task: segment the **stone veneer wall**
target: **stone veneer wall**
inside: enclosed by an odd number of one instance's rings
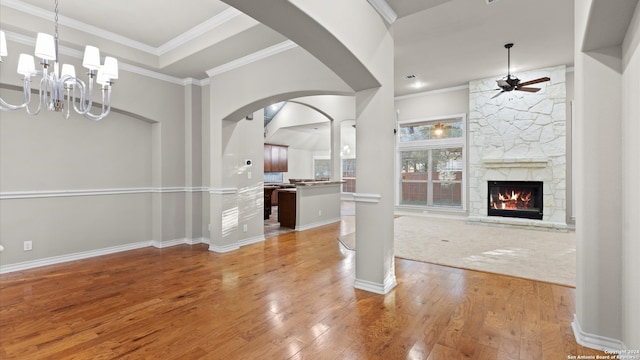
[[[483,79],[469,82],[470,111],[468,127],[469,135],[468,159],[469,197],[469,221],[474,221],[566,229],[566,168],[567,164],[566,149],[567,138],[566,113],[566,72],[565,65],[517,74],[521,81],[525,81],[547,76],[551,78],[550,82],[532,85],[542,89],[536,93],[527,93],[519,91],[506,92],[494,99],[490,98],[497,93],[496,78]],[[501,181],[543,181],[543,220],[518,219],[487,216],[487,182],[492,180]]]

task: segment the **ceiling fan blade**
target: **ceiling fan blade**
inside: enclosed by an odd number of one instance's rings
[[[543,82],[550,81],[550,78],[548,77],[543,77],[537,79],[519,83],[518,85],[519,87],[524,86],[535,84]]]
[[[531,93],[537,92],[541,89],[539,88],[523,87],[519,87],[514,90],[529,92],[533,92]]]
[[[490,98],[491,99],[493,99],[497,97],[506,91],[504,91],[504,90],[500,92]]]

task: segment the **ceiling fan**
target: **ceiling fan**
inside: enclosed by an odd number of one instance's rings
[[[550,81],[550,77],[544,77],[533,80],[522,82],[516,77],[510,74],[510,50],[514,44],[512,43],[508,43],[504,45],[508,52],[508,73],[507,77],[496,81],[499,88],[500,92],[493,96],[491,99],[495,98],[505,92],[509,92],[515,90],[529,92],[536,92],[540,90],[540,88],[530,87],[526,87],[530,85],[543,82]]]

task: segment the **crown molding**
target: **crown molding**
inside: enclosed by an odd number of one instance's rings
[[[395,97],[394,100],[401,100],[430,95],[455,91],[467,89],[470,87],[467,83],[463,85],[455,86],[446,88],[438,89],[422,92],[404,95]],[[572,66],[565,66],[565,73],[571,73],[575,71],[575,68]],[[561,64],[557,66],[562,66]]]
[[[94,26],[62,15],[58,15],[58,20],[59,24],[105,39],[149,53],[157,55],[157,48],[146,44]],[[3,0],[2,5],[18,11],[39,17],[50,21],[55,18],[55,13],[17,0]]]
[[[119,61],[119,69],[132,73],[159,80],[168,82],[179,85],[186,85],[190,83],[203,86],[202,82],[206,80],[208,85],[208,79],[202,80],[191,79],[191,78],[184,79],[168,75]],[[5,31],[7,39],[24,45],[35,46],[35,38],[23,35],[9,31]],[[83,58],[83,52],[81,51],[64,46],[59,46],[59,54],[70,56],[82,60]]]
[[[381,15],[388,24],[393,24],[397,20],[398,16],[388,3],[384,0],[368,0],[369,4]]]
[[[155,79],[179,85],[185,85],[186,79],[176,77],[140,67],[133,65],[125,63],[120,62],[119,65],[120,69],[133,73]]]
[[[229,62],[206,71],[208,76],[212,77],[255,62],[280,53],[298,47],[292,40],[288,40],[272,46],[258,51],[248,55]]]
[[[155,49],[157,55],[162,55],[172,50],[185,43],[205,34],[205,33],[218,27],[230,20],[243,13],[234,8],[229,8],[206,21],[181,34],[165,43]]]
[[[157,47],[152,46],[129,38],[103,29],[68,17],[62,15],[58,15],[58,21],[61,25],[111,41],[154,55],[160,56],[176,48],[182,44],[204,34],[209,31],[218,27],[242,13],[234,8],[229,8],[200,24]],[[39,17],[47,20],[51,20],[55,18],[55,13],[23,2],[18,0],[3,0],[2,5],[18,11]]]
[[[417,93],[399,96],[395,97],[395,100],[401,100],[418,97],[437,94],[442,93],[444,93],[468,89],[469,87],[468,83],[464,85],[462,85],[446,88],[433,90]]]
[[[176,48],[182,44],[204,34],[209,31],[218,27],[242,13],[234,8],[230,8],[158,47],[154,47],[85,23],[59,15],[59,23],[65,26],[99,37],[158,56],[162,55]],[[298,46],[293,41],[288,40],[216,67],[207,71],[207,75],[211,77],[260,60]],[[206,86],[210,84],[209,78],[200,80],[191,78],[180,78],[119,61],[119,69],[147,77],[183,86],[191,85]],[[3,0],[1,5],[45,19],[50,20],[55,17],[55,13],[17,0]],[[35,46],[35,38],[33,38],[9,31],[5,31],[8,40],[31,46]],[[60,46],[59,50],[61,54],[71,56],[82,60],[83,52],[66,47]]]
[[[184,78],[182,84],[186,86],[188,85],[192,85],[201,86],[201,87],[209,85],[210,81],[209,78],[204,79],[200,80],[192,78]]]

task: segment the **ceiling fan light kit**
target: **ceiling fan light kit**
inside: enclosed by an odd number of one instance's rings
[[[541,88],[529,87],[527,86],[548,81],[550,81],[550,77],[543,77],[536,79],[528,81],[522,82],[516,77],[511,75],[510,70],[510,49],[515,45],[512,43],[508,43],[503,46],[507,49],[508,55],[508,72],[507,77],[502,79],[496,80],[497,84],[499,88],[495,90],[500,90],[500,92],[495,95],[491,97],[491,99],[495,98],[504,93],[509,92],[514,90],[534,93],[539,91]]]
[[[100,120],[109,114],[111,107],[111,91],[114,79],[118,79],[118,59],[106,56],[102,65],[100,61],[100,53],[98,48],[91,46],[86,46],[82,65],[87,69],[89,78],[88,84],[76,77],[74,65],[64,64],[60,68],[58,52],[58,0],[55,0],[55,35],[37,33],[34,55],[41,59],[42,71],[36,70],[34,56],[26,54],[20,54],[18,60],[17,73],[24,76],[23,91],[24,97],[21,105],[13,105],[0,98],[0,110],[9,111],[25,108],[28,114],[33,115],[39,114],[43,106],[46,110],[61,112],[65,118],[69,118],[71,106],[79,114],[91,120]],[[31,78],[40,77],[38,93],[38,107],[33,111],[28,107],[31,101]],[[101,114],[90,113],[93,106],[94,82],[100,86],[101,94]],[[8,55],[5,31],[0,30],[0,61]]]

